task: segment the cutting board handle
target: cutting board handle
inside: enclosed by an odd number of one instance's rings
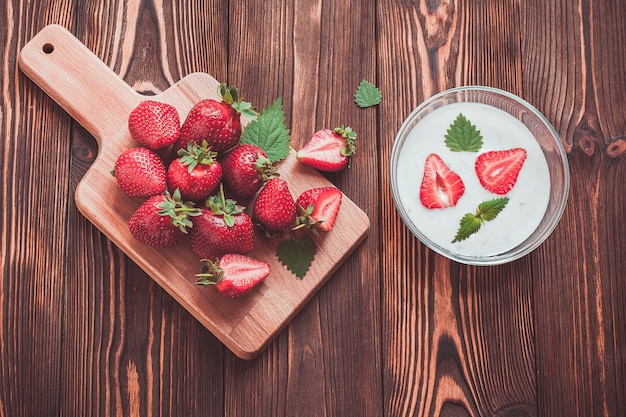
[[[71,116],[96,138],[100,147],[104,145],[102,138],[112,137],[122,129],[126,129],[129,112],[141,102],[143,96],[135,91],[70,32],[60,25],[49,25],[44,28],[22,48],[18,60],[20,69]]]

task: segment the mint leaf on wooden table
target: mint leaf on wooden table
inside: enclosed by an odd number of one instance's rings
[[[283,240],[277,245],[276,255],[279,261],[290,271],[297,277],[302,280],[308,271],[314,259],[316,252],[316,248],[314,242],[310,237],[305,235],[297,238]]]
[[[462,217],[457,233],[452,243],[459,242],[466,239],[473,234],[477,232],[485,221],[490,221],[496,218],[499,213],[505,208],[509,201],[509,197],[500,197],[480,203],[475,214],[467,213]]]
[[[261,111],[257,118],[249,123],[244,130],[240,142],[243,144],[253,144],[259,146],[266,154],[268,159],[272,162],[278,162],[283,160],[289,154],[290,148],[290,132],[286,125],[284,111],[282,105],[282,98],[278,98],[275,102],[265,109]]]
[[[377,105],[381,102],[382,96],[380,90],[376,87],[370,82],[366,80],[362,80],[355,93],[354,98],[355,101],[358,106],[363,108]]]
[[[459,152],[463,151],[472,152],[478,152],[481,148],[483,143],[480,131],[460,112],[455,121],[450,126],[445,137],[445,145],[452,151]]]

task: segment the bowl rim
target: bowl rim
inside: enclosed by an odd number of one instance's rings
[[[558,132],[544,115],[530,103],[517,95],[498,88],[478,85],[469,85],[447,89],[435,94],[421,102],[404,120],[395,136],[390,157],[390,164],[389,168],[392,196],[397,211],[406,227],[427,247],[451,260],[468,265],[489,266],[504,264],[522,258],[537,249],[552,233],[560,221],[566,207],[570,189],[570,171],[566,152]],[[533,237],[534,233],[514,247],[504,252],[486,256],[473,256],[460,254],[444,249],[423,235],[417,228],[406,213],[398,193],[396,176],[397,166],[397,160],[407,135],[416,126],[413,120],[433,103],[447,96],[453,95],[468,91],[484,92],[494,95],[499,95],[518,103],[535,116],[547,130],[561,162],[563,181],[562,197],[558,202],[552,213],[551,220],[539,235]],[[460,100],[453,103],[473,102]],[[540,145],[542,151],[546,154],[544,147]],[[540,224],[544,222],[547,210]],[[490,103],[480,103],[493,107]],[[498,109],[509,113],[505,109]],[[533,238],[532,242],[528,241]]]

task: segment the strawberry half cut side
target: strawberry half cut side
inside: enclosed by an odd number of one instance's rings
[[[492,151],[484,153],[478,156],[475,163],[475,170],[478,178],[482,186],[487,190],[493,193],[501,195],[507,194],[514,186],[517,181],[518,176],[527,156],[526,150],[522,148],[512,148],[514,149]]]
[[[309,189],[303,192],[298,198],[296,202],[300,210],[301,214],[296,220],[296,227],[293,229],[306,228],[310,228],[314,231],[318,229],[325,232],[330,231],[333,227],[342,202],[342,193],[338,188],[329,186]]]
[[[197,285],[214,285],[218,292],[225,296],[233,298],[242,296],[263,281],[270,273],[270,266],[266,262],[240,254],[231,254],[223,255],[217,262],[209,260],[204,260],[200,271],[197,275]]]
[[[425,207],[430,209],[445,208],[455,206],[465,190],[465,186],[460,176],[450,169],[440,157],[436,154],[432,154],[427,157],[424,168],[424,173],[420,190],[420,200]]]
[[[323,129],[318,131],[311,136],[305,144],[296,154],[296,158],[301,162],[318,170],[328,172],[333,172],[340,171],[348,165],[349,159],[355,152],[357,134],[349,127],[342,126],[332,130],[328,129]]]

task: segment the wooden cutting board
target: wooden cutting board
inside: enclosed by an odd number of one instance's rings
[[[200,259],[192,252],[188,243],[167,249],[154,249],[138,242],[128,232],[127,221],[142,201],[122,194],[110,173],[119,155],[127,148],[136,146],[128,130],[127,123],[129,112],[146,98],[132,89],[72,34],[61,26],[52,25],[44,28],[20,51],[19,64],[22,71],[96,138],[99,148],[98,156],[77,187],[75,199],[77,206],[82,213],[188,311],[239,357],[249,359],[258,356],[301,309],[367,235],[370,223],[366,214],[345,195],[335,226],[330,232],[316,239],[317,255],[304,280],[297,279],[274,257],[277,240],[259,236],[250,255],[269,262],[272,273],[262,284],[240,299],[230,299],[219,295],[214,288],[195,285]],[[178,108],[182,121],[192,106],[203,98],[219,98],[217,91],[218,81],[206,73],[192,73],[152,99],[168,103]],[[316,171],[297,162],[293,152],[280,164],[279,173],[288,183],[294,197],[309,187],[333,185]]]

